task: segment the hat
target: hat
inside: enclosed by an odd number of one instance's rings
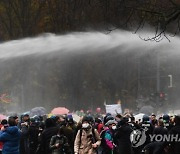
[[[112,125],[113,124],[117,124],[117,121],[113,120],[109,120],[105,125],[106,126]]]
[[[105,124],[110,120],[114,120],[114,117],[110,115],[104,118],[104,124]]]
[[[90,123],[94,123],[94,120],[92,116],[88,115],[87,115],[83,117],[82,122],[82,123],[86,121],[86,122]]]

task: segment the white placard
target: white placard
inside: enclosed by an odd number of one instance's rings
[[[121,104],[112,104],[110,105],[105,105],[106,111],[106,113],[117,114],[117,113],[122,114],[122,111]]]

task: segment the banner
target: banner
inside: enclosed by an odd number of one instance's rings
[[[106,113],[117,114],[122,114],[122,111],[121,104],[112,104],[110,105],[105,105]]]

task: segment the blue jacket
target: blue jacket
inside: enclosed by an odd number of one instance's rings
[[[6,128],[6,130],[2,131],[0,131],[0,142],[1,140],[4,144],[3,147],[2,154],[19,154],[19,143],[21,135],[21,133],[17,126],[8,126],[10,127]]]

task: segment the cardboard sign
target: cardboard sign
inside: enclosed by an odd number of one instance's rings
[[[120,113],[118,114],[122,114],[122,111],[121,104],[113,104],[109,105],[105,105],[106,111],[106,113],[116,114]]]

